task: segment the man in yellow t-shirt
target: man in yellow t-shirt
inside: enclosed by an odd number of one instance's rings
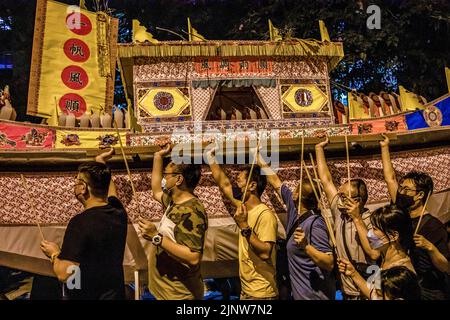
[[[215,162],[214,149],[208,153],[208,162],[212,172],[213,177],[220,189],[225,195],[238,208],[233,217],[240,229],[239,240],[239,269],[241,284],[241,300],[277,299],[278,295],[278,290],[276,284],[276,252],[275,245],[277,234],[277,220],[275,215],[266,205],[262,203],[260,198],[266,186],[267,182],[266,176],[261,174],[261,167],[255,166],[251,175],[245,199],[242,198],[247,182],[248,177],[251,171],[249,167],[244,168],[239,174],[237,180],[237,188],[232,187],[231,182],[219,165]]]

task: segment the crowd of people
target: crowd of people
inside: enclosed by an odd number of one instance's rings
[[[450,256],[447,231],[444,224],[427,211],[426,204],[433,191],[433,180],[427,173],[411,171],[398,180],[390,159],[389,140],[387,136],[380,142],[384,176],[390,196],[390,203],[372,212],[366,208],[368,193],[367,184],[361,179],[351,179],[339,186],[335,185],[326,160],[324,149],[329,142],[327,138],[315,146],[318,179],[302,179],[292,191],[264,161],[256,150],[256,165],[243,167],[234,182],[215,160],[214,149],[210,150],[207,159],[214,179],[223,194],[235,207],[233,217],[239,229],[239,274],[241,286],[241,300],[268,300],[283,299],[306,300],[331,300],[336,298],[336,290],[341,290],[344,300],[444,300],[449,298]],[[43,241],[40,246],[52,263],[55,274],[61,282],[67,282],[72,275],[73,267],[80,268],[81,287],[67,290],[69,298],[78,299],[124,299],[123,259],[127,230],[127,215],[117,195],[111,173],[106,164],[114,150],[110,150],[98,156],[94,162],[81,165],[75,184],[75,196],[84,205],[84,211],[69,222],[61,248],[55,243]],[[208,224],[206,210],[194,192],[201,175],[200,165],[170,163],[165,166],[163,161],[172,151],[168,143],[154,155],[151,183],[153,197],[164,206],[164,214],[158,225],[140,217],[139,231],[143,238],[151,243],[149,258],[149,290],[158,299],[180,300],[189,299],[204,299],[204,285],[200,269]],[[279,193],[287,209],[286,240],[278,241],[278,222],[275,212],[260,199],[268,183]]]

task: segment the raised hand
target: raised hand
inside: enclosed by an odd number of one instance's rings
[[[171,153],[172,147],[170,142],[166,142],[163,144],[159,144],[159,145],[161,148],[162,149],[156,152],[155,151],[155,155],[159,155],[159,156],[163,157]]]
[[[95,161],[101,163],[106,164],[107,161],[112,158],[112,157],[115,153],[114,147],[113,149],[111,146],[110,150],[107,151],[100,154],[101,155],[96,156]]]
[[[219,148],[218,143],[216,142],[213,144],[209,144],[205,150],[208,164],[216,162],[214,161],[215,159],[216,153]]]
[[[316,143],[316,148],[324,148],[327,144],[328,146],[329,140],[329,138],[327,134],[325,137],[325,140],[317,144]]]
[[[385,147],[389,146],[390,142],[390,140],[388,136],[386,134],[382,133],[381,135],[385,139],[380,141],[380,145],[381,147]]]

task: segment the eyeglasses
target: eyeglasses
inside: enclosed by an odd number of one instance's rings
[[[417,191],[415,192],[419,191],[416,189],[412,189],[405,186],[401,186],[398,188],[399,192],[407,191],[405,192],[412,191]]]
[[[163,172],[164,177],[166,175],[170,175],[183,174],[181,172]]]
[[[85,184],[88,185],[88,183],[84,180],[79,178],[75,178],[78,182],[75,183],[75,186],[79,185],[83,183]],[[81,181],[82,183],[80,183]]]
[[[340,193],[338,193],[338,197],[343,201],[344,201],[350,198],[351,199],[355,199],[353,200],[359,199],[362,197],[359,195],[348,197],[348,194]]]

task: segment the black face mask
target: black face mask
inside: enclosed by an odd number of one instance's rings
[[[401,209],[403,210],[407,210],[414,205],[415,201],[413,196],[405,195],[407,194],[402,194],[397,191],[396,200],[395,205]]]
[[[239,187],[233,186],[232,189],[234,199],[241,201],[242,201],[243,193]]]

